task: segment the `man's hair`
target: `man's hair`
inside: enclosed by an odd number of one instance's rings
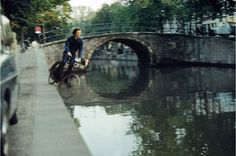
[[[78,30],[82,30],[79,28],[74,28],[72,32],[73,35],[75,35]]]

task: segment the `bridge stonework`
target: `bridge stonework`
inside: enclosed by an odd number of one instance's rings
[[[84,50],[86,58],[91,58],[95,50],[99,47],[111,41],[118,42],[122,43],[130,47],[137,55],[140,65],[146,65],[157,66],[163,63],[169,63],[175,61],[180,62],[216,64],[224,64],[235,65],[235,41],[219,37],[195,37],[178,34],[168,34],[146,33],[114,33],[112,34],[101,35],[93,36],[83,37],[84,45]],[[62,57],[63,47],[65,40],[44,44],[44,48],[48,61],[49,65],[56,60]]]

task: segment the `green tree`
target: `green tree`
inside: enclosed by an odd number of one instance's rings
[[[3,13],[11,20],[12,27],[15,32],[19,34],[24,31],[26,37],[31,37],[35,35],[34,32],[34,26],[37,25],[43,25],[44,28],[46,28],[46,31],[51,29],[58,28],[66,27],[67,23],[65,21],[69,18],[69,14],[71,10],[69,5],[68,0],[30,0],[32,1],[26,0],[1,0],[2,8]]]
[[[98,11],[95,17],[94,19],[93,17],[92,24],[103,23],[110,23],[112,22],[112,18],[111,9],[109,5],[105,4],[104,4],[102,8]]]
[[[223,18],[221,16],[232,15],[235,9],[235,4],[234,0],[184,0],[186,1],[178,0],[134,0],[124,0],[125,4],[129,6],[133,11],[130,15],[135,22],[140,25],[149,25],[156,26],[160,31],[163,27],[163,24],[167,21],[173,21],[175,18],[178,22],[179,28],[185,28],[185,24],[194,22],[196,23],[200,23],[204,20],[204,17],[213,18],[211,19],[219,18]],[[192,25],[190,23],[190,30]]]

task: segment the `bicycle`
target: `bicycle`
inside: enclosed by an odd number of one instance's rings
[[[53,64],[49,70],[50,73],[49,74],[48,80],[49,84],[51,84],[58,83],[58,87],[60,95],[64,98],[69,98],[73,96],[77,93],[80,83],[80,79],[78,75],[72,72],[68,75],[63,76],[64,74],[64,68],[60,71],[62,71],[59,75],[60,78],[57,78],[56,75],[55,71],[59,66],[62,61],[63,60],[58,60]],[[76,66],[84,66],[84,63],[82,59],[80,60],[75,60],[75,64],[74,64],[73,68]],[[66,64],[67,66],[69,63],[71,58],[70,56]],[[84,69],[85,70],[86,70],[85,66]]]

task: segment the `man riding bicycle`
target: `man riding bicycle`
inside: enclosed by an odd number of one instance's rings
[[[60,81],[63,70],[64,67],[68,60],[68,59],[70,60],[68,69],[67,70],[63,76],[64,77],[70,74],[74,65],[75,61],[76,52],[78,52],[78,58],[80,58],[83,60],[81,61],[85,66],[85,68],[88,64],[88,60],[84,60],[83,57],[83,42],[81,38],[80,37],[81,33],[81,29],[79,28],[74,28],[72,32],[73,35],[68,38],[65,43],[64,50],[63,54],[62,61],[58,67],[55,72],[56,79],[57,82]]]

